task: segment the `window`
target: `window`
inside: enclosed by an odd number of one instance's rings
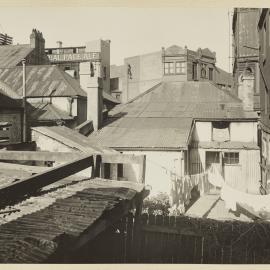
[[[186,72],[185,69],[186,65],[185,64],[187,63],[183,62],[176,62],[175,64],[176,70],[176,74],[184,74]]]
[[[172,62],[165,62],[164,65],[164,74],[174,74],[174,63]]]
[[[217,122],[212,122],[212,139],[213,141],[222,142],[229,141],[230,139],[230,131],[229,129],[230,123],[225,121],[215,121]],[[222,103],[221,106],[223,105]]]
[[[197,63],[193,63],[192,66],[192,78],[193,80],[197,80]]]
[[[225,152],[224,155],[224,163],[227,164],[231,164],[229,165],[235,164],[239,164],[239,152]]]
[[[118,177],[122,178],[123,176],[123,164],[118,164]]]
[[[213,80],[213,68],[209,68],[209,80]]]
[[[202,66],[201,69],[201,78],[206,78],[206,70],[204,66]]]

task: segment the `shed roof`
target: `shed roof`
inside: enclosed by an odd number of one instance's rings
[[[69,115],[68,113],[64,111],[59,109],[52,104],[48,103],[31,103],[31,113],[30,111],[31,120],[38,121],[47,121],[64,120],[70,120],[74,119],[74,117]]]
[[[26,94],[28,97],[55,96],[86,96],[86,92],[80,87],[79,82],[58,67],[53,65],[38,65],[36,66],[26,66]],[[23,71],[21,66],[11,68],[0,68],[0,82],[4,83],[8,87],[14,91],[16,95],[10,97],[17,98],[17,96],[22,96],[22,81]],[[1,93],[7,94],[5,89],[0,89]]]
[[[51,138],[63,144],[80,151],[85,152],[90,152],[95,153],[114,152],[114,151],[104,146],[100,146],[98,142],[93,142],[87,137],[79,133],[79,132],[69,128],[65,126],[41,126],[39,127],[32,127],[31,129],[42,134]]]
[[[251,120],[255,121],[258,117],[256,113],[252,112],[244,112],[241,100],[236,97],[229,92],[221,89],[209,82],[163,82],[158,84],[141,95],[125,104],[118,105],[110,111],[110,120],[104,123],[104,127],[100,130],[91,134],[89,138],[94,141],[96,140],[103,145],[114,148],[144,148],[181,149],[187,147],[187,141],[193,119],[202,120],[236,120],[240,121]]]
[[[22,60],[22,59],[26,58],[27,55],[34,50],[34,49],[30,47],[30,44],[26,44],[22,45],[8,45],[0,46],[0,67],[3,68],[3,67],[8,68],[17,66]]]

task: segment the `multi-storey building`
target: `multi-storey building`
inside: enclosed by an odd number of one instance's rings
[[[211,81],[217,86],[223,89],[232,90],[233,86],[233,80],[231,74],[228,73],[216,66],[216,52],[211,52],[208,48],[202,49],[200,48],[196,51],[191,50],[186,47],[184,48],[174,45],[168,48],[163,48],[159,51],[147,54],[126,58],[123,66],[112,66],[112,75],[111,79],[112,87],[112,94],[120,98],[120,94],[122,102],[125,102],[136,97],[162,81]]]
[[[92,77],[102,78],[103,89],[105,92],[110,93],[110,40],[105,41],[100,39],[95,41],[87,42],[85,46],[71,47],[63,47],[61,41],[58,41],[58,47],[52,48],[46,48],[45,51],[51,63],[55,64],[75,78],[81,82],[83,76],[86,75]]]
[[[234,8],[232,25],[233,35],[233,74],[236,93],[243,102],[246,110],[253,110],[258,112],[260,111],[259,76],[259,38],[257,28],[259,17],[259,8]]]
[[[262,178],[262,182],[263,192],[270,193],[270,129],[270,71],[270,20],[269,9],[265,8],[260,10],[260,15],[258,25],[259,40],[260,48],[259,60],[260,82],[260,91],[261,113],[260,121],[261,133],[261,158]]]

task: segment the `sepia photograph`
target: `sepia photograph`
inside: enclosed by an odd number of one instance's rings
[[[205,265],[267,265],[270,261],[270,8],[235,2],[229,4],[201,0],[193,6],[189,1],[172,0],[155,2],[103,1],[86,0],[78,1],[12,1],[0,0],[0,265],[13,264],[25,265],[34,264],[80,265],[133,264],[192,265],[196,268]]]

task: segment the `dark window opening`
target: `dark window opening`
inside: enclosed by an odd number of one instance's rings
[[[118,177],[123,177],[123,164],[118,164]]]
[[[213,80],[213,68],[209,68],[209,80]]]
[[[110,179],[110,164],[108,163],[104,163],[104,178],[106,179]]]
[[[197,63],[193,63],[192,66],[192,78],[193,80],[197,80]]]

